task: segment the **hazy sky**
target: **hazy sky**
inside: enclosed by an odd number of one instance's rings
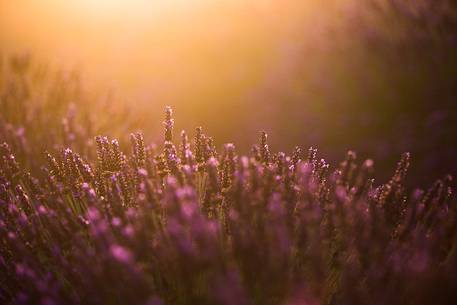
[[[0,49],[7,53],[28,51],[45,61],[69,67],[75,66],[83,70],[92,83],[110,86],[130,97],[156,98],[173,102],[197,99],[215,100],[224,95],[235,99],[269,78],[269,73],[276,73],[277,67],[288,61],[291,50],[311,41],[315,44],[322,34],[322,25],[337,16],[338,10],[330,9],[336,1],[318,5],[313,1],[294,0],[276,1],[259,0],[249,1],[227,0],[68,0],[18,0],[12,1],[0,0]]]

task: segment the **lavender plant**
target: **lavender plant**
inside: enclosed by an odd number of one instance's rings
[[[175,143],[171,108],[166,108],[164,145],[148,145],[141,133],[131,134],[131,147],[105,136],[95,136],[93,152],[79,151],[80,145],[70,145],[64,150],[49,149],[37,168],[16,154],[35,149],[26,141],[19,147],[7,134],[9,128],[2,126],[0,154],[0,304],[225,304],[456,304],[455,287],[457,280],[457,207],[451,192],[451,176],[444,177],[427,190],[405,188],[410,154],[403,154],[388,183],[376,184],[373,178],[373,160],[366,160],[359,164],[355,152],[348,152],[343,162],[333,169],[312,147],[305,156],[299,146],[290,154],[270,151],[266,133],[262,132],[250,155],[238,155],[234,144],[226,144],[219,153],[209,136],[199,127],[192,142],[183,130],[179,143]],[[92,141],[80,136],[80,144]],[[68,137],[71,129],[65,129],[64,136]]]

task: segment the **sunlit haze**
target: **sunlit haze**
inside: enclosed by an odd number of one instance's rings
[[[152,135],[157,133],[159,110],[165,105],[173,105],[185,129],[204,124],[221,144],[235,139],[240,148],[249,149],[248,143],[255,139],[259,129],[269,129],[272,145],[280,145],[290,150],[297,143],[322,145],[325,152],[336,157],[350,147],[355,147],[381,159],[387,158],[386,151],[393,149],[399,152],[413,149],[410,142],[390,141],[384,146],[360,139],[376,137],[379,129],[396,125],[395,120],[401,121],[402,113],[394,113],[399,99],[414,104],[417,98],[432,95],[424,85],[433,74],[438,88],[430,92],[444,92],[448,79],[441,69],[448,69],[445,61],[432,62],[444,55],[429,55],[427,50],[443,38],[431,36],[441,33],[436,23],[439,17],[429,18],[430,25],[417,18],[426,18],[427,7],[410,1],[400,5],[394,0],[335,0],[329,1],[307,0],[96,0],[0,0],[0,56],[28,52],[37,64],[48,66],[58,70],[75,70],[81,72],[84,87],[93,92],[112,92],[116,97],[110,107],[123,102],[132,113],[142,108],[136,119],[154,125],[147,127]],[[420,129],[411,126],[400,129],[413,133]],[[349,140],[342,135],[346,132],[351,133]],[[437,70],[428,74],[429,66]],[[396,159],[389,156],[391,165]]]
[[[84,70],[91,78],[136,96],[140,93],[175,102],[182,102],[185,97],[211,100],[222,97],[221,90],[237,99],[247,88],[255,85],[267,71],[277,65],[287,46],[298,35],[315,20],[315,13],[322,14],[320,10],[312,9],[313,1],[233,1],[185,0],[81,1],[30,1],[4,1],[0,10],[2,49],[10,52],[28,50],[50,61],[69,66],[75,65]]]

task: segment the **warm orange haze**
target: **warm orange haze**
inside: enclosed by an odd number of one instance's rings
[[[375,156],[379,163],[393,165],[397,155],[406,150],[416,152],[419,159],[440,144],[425,144],[418,139],[429,136],[422,130],[428,121],[443,117],[437,112],[429,119],[422,113],[433,113],[420,100],[441,99],[434,92],[447,96],[454,86],[448,77],[453,62],[448,54],[440,54],[448,43],[439,26],[426,20],[427,4],[409,1],[400,5],[394,0],[340,0],[328,1],[300,0],[266,1],[218,0],[136,0],[96,1],[22,0],[12,1],[0,0],[0,56],[27,52],[34,58],[34,62],[58,70],[75,70],[81,72],[83,86],[90,92],[110,92],[109,104],[112,109],[124,104],[141,127],[148,128],[148,137],[157,138],[159,110],[170,104],[176,109],[181,128],[191,129],[203,124],[218,140],[218,145],[233,140],[246,152],[260,129],[269,130],[271,145],[291,150],[296,143],[320,146],[329,158],[336,159],[348,149],[353,148],[366,155]],[[447,5],[436,5],[433,13],[448,16],[439,9]],[[451,134],[445,133],[437,142],[448,142]],[[433,89],[423,85],[431,79],[437,84]],[[404,139],[395,138],[398,130],[405,132]],[[448,151],[443,158],[449,161],[454,152]],[[402,117],[412,118],[408,124]],[[381,145],[377,142],[380,138],[386,141]]]
[[[249,98],[249,94],[267,83],[272,74],[280,73],[289,78],[292,71],[278,71],[294,68],[283,64],[303,48],[306,41],[325,40],[327,35],[321,25],[323,16],[330,18],[335,15],[329,10],[333,5],[317,8],[314,1],[210,1],[206,0],[102,1],[45,1],[3,1],[0,12],[2,50],[7,52],[28,50],[37,56],[53,63],[82,69],[87,76],[105,87],[109,86],[133,100],[141,99],[153,103],[207,104],[218,102],[223,104]]]
[[[235,135],[229,130],[247,123],[245,116],[255,101],[260,101],[263,107],[254,107],[255,128],[266,128],[263,122],[274,114],[286,119],[290,115],[284,108],[288,98],[307,100],[299,112],[305,112],[308,107],[318,108],[315,115],[320,116],[320,112],[331,115],[325,106],[318,105],[339,81],[330,79],[338,76],[328,71],[335,68],[335,61],[344,66],[344,51],[346,38],[336,33],[343,31],[352,8],[347,1],[333,1],[323,4],[318,1],[225,1],[190,0],[126,1],[24,1],[2,1],[0,12],[0,50],[5,54],[28,51],[41,61],[61,68],[76,69],[83,72],[85,84],[91,88],[109,88],[128,101],[133,108],[143,103],[149,109],[169,104],[195,120],[189,127],[209,121],[209,127],[227,139]],[[216,122],[210,118],[222,112],[226,115],[224,122]]]

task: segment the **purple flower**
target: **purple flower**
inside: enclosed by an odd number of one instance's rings
[[[110,246],[110,252],[113,257],[120,262],[125,263],[130,263],[132,260],[133,256],[131,252],[126,248],[116,244],[114,244]]]

